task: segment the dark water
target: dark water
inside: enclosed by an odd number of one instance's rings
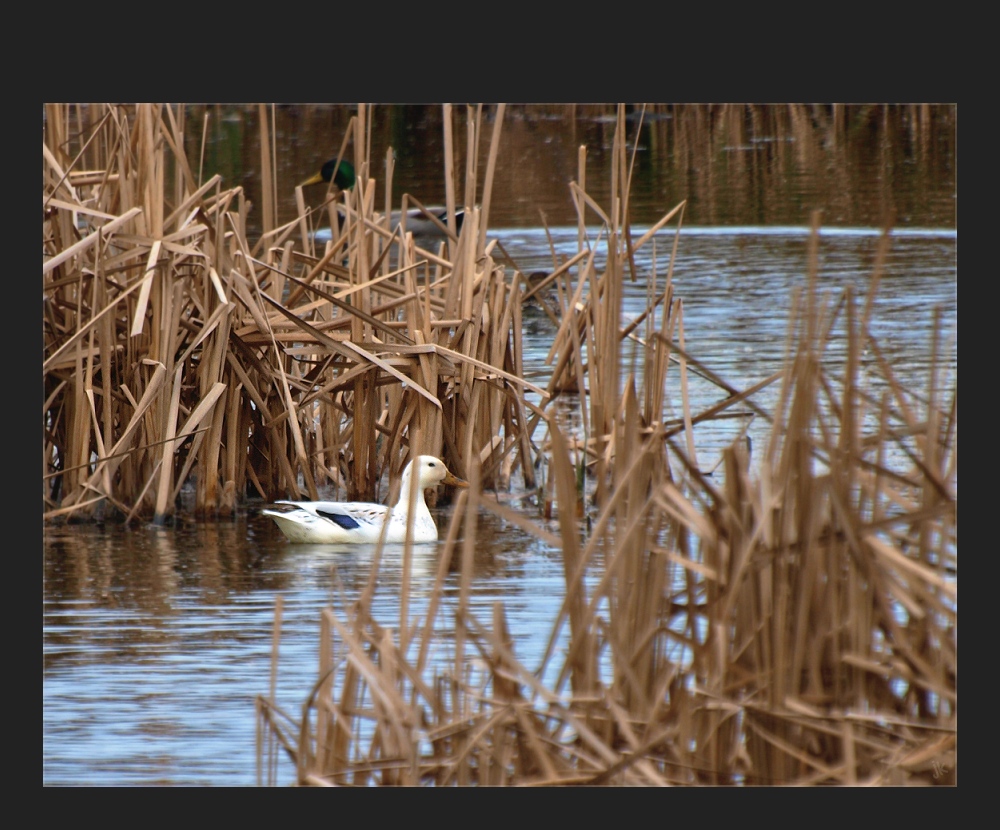
[[[836,108],[819,105],[654,105],[627,107],[626,149],[632,170],[630,216],[635,224],[651,224],[685,200],[685,226],[807,226],[812,210],[823,210],[823,224],[840,227],[881,227],[891,215],[897,227],[955,228],[957,224],[957,106],[853,105]],[[550,105],[508,104],[502,124],[488,225],[492,228],[574,226],[578,219],[568,185],[576,181],[602,206],[610,205],[611,167],[616,118],[614,105]],[[174,106],[178,121],[183,121],[187,153],[198,182],[220,173],[225,187],[241,186],[253,205],[247,229],[253,237],[261,220],[261,121],[266,119],[275,172],[277,221],[284,224],[298,216],[293,188],[338,154],[357,107],[340,105],[200,105]],[[381,211],[389,185],[396,208],[405,192],[427,205],[445,204],[443,107],[439,105],[371,105],[364,112],[370,128],[370,176],[377,181],[374,205]],[[457,201],[463,203],[468,119],[476,119],[477,109],[456,105],[452,109]],[[496,107],[481,110],[476,203],[480,202]],[[325,187],[306,188],[306,204],[317,208],[323,201]],[[103,116],[100,108],[84,109],[79,118],[85,126]],[[350,133],[344,158],[358,160]],[[587,148],[581,177],[579,147]]]
[[[45,527],[43,542],[43,782],[48,785],[255,785],[255,695],[268,693],[275,598],[281,594],[285,603],[276,692],[277,703],[296,716],[317,677],[320,611],[332,605],[340,613],[357,597],[369,578],[373,553],[368,547],[288,545],[270,521],[243,510],[235,519],[207,524],[182,520],[172,527],[96,525]],[[807,237],[803,226],[745,224],[684,229],[673,271],[676,296],[682,299],[688,350],[734,386],[747,387],[776,371],[783,353],[792,288],[805,285]],[[957,232],[931,212],[896,231],[877,300],[873,328],[883,352],[904,384],[921,383],[928,369],[933,308],[942,310],[942,337],[950,357],[949,384],[957,370]],[[472,588],[473,614],[489,621],[495,599],[504,601],[517,653],[529,667],[539,663],[564,587],[560,554],[482,510]],[[820,245],[820,289],[834,296],[851,284],[861,300],[869,289],[878,231],[864,226],[824,229]],[[558,254],[576,252],[576,228],[518,227],[515,223],[494,232],[524,273],[553,267],[549,240]],[[626,285],[625,320],[642,311],[651,280],[662,286],[673,235],[665,231],[657,241],[655,279],[651,246],[639,253],[640,282]],[[385,626],[399,629],[400,549],[387,549],[375,598],[375,618]],[[553,338],[553,327],[540,313],[526,313],[527,378],[544,384],[549,375],[544,359]],[[441,547],[429,544],[416,550],[410,596],[410,618],[422,622]],[[721,420],[695,427],[700,467],[711,470],[742,424]],[[495,496],[540,521],[537,507],[516,475],[510,492]],[[447,637],[458,577],[450,574],[437,623]],[[692,389],[696,410],[719,399],[719,391],[694,379]],[[575,418],[572,398],[560,409],[570,430]],[[764,441],[765,424],[749,425],[755,441]],[[442,532],[451,516],[446,507],[436,515]],[[291,765],[286,761],[278,780],[293,781]],[[763,392],[759,402],[768,406],[775,391]]]

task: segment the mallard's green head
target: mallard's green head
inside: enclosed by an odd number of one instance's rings
[[[347,190],[353,187],[356,181],[356,175],[352,164],[345,159],[341,159],[338,166],[337,159],[332,159],[325,163],[320,171],[303,182],[301,186],[305,186],[322,182],[332,182],[342,190]],[[333,174],[336,167],[336,175]]]

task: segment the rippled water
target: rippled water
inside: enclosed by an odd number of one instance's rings
[[[173,527],[94,525],[47,527],[44,534],[43,649],[43,783],[50,785],[118,785],[135,784],[250,785],[256,784],[254,696],[268,692],[275,597],[285,600],[276,700],[296,716],[317,677],[320,610],[330,605],[341,610],[360,594],[369,576],[372,550],[287,544],[270,520],[243,513],[230,522],[179,524]],[[683,231],[673,273],[675,296],[683,300],[688,350],[733,386],[747,387],[775,372],[783,354],[792,288],[805,285],[807,236],[803,228],[693,228]],[[874,330],[889,361],[903,383],[914,383],[927,371],[933,307],[942,310],[942,336],[957,372],[957,236],[954,230],[897,232],[876,301]],[[482,514],[472,590],[473,612],[487,620],[496,599],[505,603],[516,652],[529,667],[539,663],[564,586],[559,554],[486,512]],[[835,295],[851,284],[862,299],[868,291],[878,234],[870,230],[824,230],[820,247],[819,288]],[[524,273],[553,267],[548,238],[541,229],[497,231],[496,235]],[[530,380],[546,382],[553,327],[541,314],[529,313],[525,319],[526,372]],[[388,549],[375,602],[375,618],[388,627],[399,628],[399,549]],[[439,545],[418,547],[411,590],[410,616],[421,619],[434,580]],[[739,426],[727,421],[696,427],[700,466],[710,470]],[[648,285],[626,284],[625,318],[644,309]],[[576,253],[576,228],[550,231],[558,254]],[[537,510],[516,478],[511,493],[498,496],[537,517]],[[657,244],[657,269],[661,291],[672,238],[666,231]],[[695,410],[720,398],[715,387],[693,383]],[[449,602],[458,595],[454,574],[438,619],[444,631],[451,625]],[[651,249],[644,249],[637,264],[646,277],[652,272]],[[572,397],[563,410],[572,428]],[[293,781],[290,762],[278,778]],[[438,514],[439,528],[447,524],[448,511]]]
[[[781,366],[788,335],[788,318],[794,289],[806,287],[808,230],[803,228],[693,228],[683,230],[673,268],[674,297],[683,301],[686,350],[732,386],[743,390],[769,377]],[[904,386],[923,386],[931,359],[932,309],[940,307],[943,344],[957,365],[957,233],[952,230],[896,230],[874,302],[872,330],[883,353]],[[860,309],[869,294],[879,230],[830,228],[820,231],[818,283],[819,293],[835,300],[851,285]],[[520,251],[514,258],[523,273],[554,268],[548,238],[536,231],[509,230],[496,233],[507,251]],[[703,469],[710,469],[741,427],[737,421],[715,422],[694,426],[699,446],[716,455],[699,459]],[[636,270],[647,277],[646,283],[625,283],[623,325],[645,310],[653,266],[651,246],[636,253]],[[547,353],[553,339],[548,325],[530,319],[525,329],[526,351],[535,350],[536,361],[526,361],[527,379],[546,384],[549,367],[536,358]],[[692,373],[690,389],[693,411],[699,411],[726,397],[717,387]],[[652,294],[662,293],[673,237],[665,231],[659,235],[656,256],[658,279]],[[549,231],[555,254],[567,257],[578,252],[576,228]],[[827,351],[828,360],[837,367],[845,357],[845,340],[834,337]],[[778,398],[776,384],[761,392],[754,400],[768,408]],[[755,444],[767,434],[767,423],[757,418],[748,431]],[[680,417],[680,397],[674,394],[664,418]],[[862,355],[862,379],[869,379],[874,355]],[[624,371],[633,365],[626,346]],[[635,364],[643,365],[639,345]],[[635,335],[642,336],[646,329],[641,325]]]
[[[275,597],[283,594],[285,604],[275,700],[289,712],[297,713],[317,676],[320,611],[331,605],[341,611],[358,597],[368,578],[374,550],[367,546],[343,547],[286,544],[270,520],[244,514],[231,522],[134,529],[96,525],[53,528],[45,533],[44,664],[44,783],[49,784],[95,784],[250,785],[256,783],[254,697],[268,692]],[[485,515],[481,519],[482,539],[504,540],[499,545],[480,545],[472,594],[472,612],[489,619],[493,599],[503,596],[519,653],[538,661],[541,647],[529,634],[551,624],[552,600],[561,585],[561,563],[554,552],[541,547],[536,540]],[[400,547],[387,548],[373,610],[373,617],[387,627],[399,628]],[[410,595],[411,618],[423,618],[437,567],[438,545],[416,547]],[[449,629],[450,597],[458,591],[452,579],[438,618]]]

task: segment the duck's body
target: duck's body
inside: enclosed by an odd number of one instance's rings
[[[412,209],[406,212],[406,231],[418,239],[431,240],[442,240],[447,238],[447,233],[442,227],[447,228],[447,212],[445,207],[429,207],[425,209]],[[327,242],[332,240],[333,234],[329,227],[318,229],[313,236],[317,242]],[[390,214],[389,228],[393,229],[400,225],[402,218],[402,212],[397,210]],[[465,210],[456,210],[456,231],[460,231]],[[338,209],[340,221],[344,221],[345,215],[342,209]],[[430,216],[435,217],[441,224],[437,224]]]
[[[440,458],[419,456],[408,464],[402,475],[399,499],[394,507],[366,502],[302,502],[280,501],[275,508],[262,510],[262,514],[272,518],[289,541],[300,543],[351,543],[370,544],[379,542],[383,526],[388,522],[385,533],[385,543],[401,543],[406,540],[408,524],[412,524],[411,541],[416,543],[433,542],[438,539],[437,527],[426,504],[424,490],[443,482],[464,488],[468,484],[450,473]],[[413,501],[413,515],[410,519],[411,489],[415,484],[417,488]]]
[[[442,227],[447,228],[447,210],[443,207],[429,207],[425,209],[412,209],[406,212],[405,232],[412,233],[416,239],[433,240],[441,240],[446,239],[448,234]],[[317,242],[327,242],[332,240],[333,234],[329,227],[318,229],[313,236]],[[402,211],[396,210],[390,214],[389,229],[395,229],[402,222]],[[464,214],[464,209],[455,211],[456,219],[456,232],[460,231]],[[346,218],[342,208],[338,212],[341,223]],[[441,224],[434,221],[431,216],[437,219]]]
[[[423,208],[416,208],[406,211],[405,230],[416,236],[435,236],[443,238],[447,236],[447,207],[434,206]],[[390,227],[394,228],[402,222],[404,212],[396,210],[390,214]],[[464,216],[464,209],[456,209],[455,213],[456,227],[456,233],[460,232]]]

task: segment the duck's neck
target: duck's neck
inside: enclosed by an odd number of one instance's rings
[[[400,493],[396,505],[397,510],[409,510],[412,497],[414,504],[414,508],[417,513],[428,511],[425,501],[423,489],[420,485],[419,481],[414,480],[412,476],[408,475],[402,479]],[[414,487],[417,489],[415,495],[411,492]]]
[[[394,509],[391,521],[395,524],[408,525],[411,520],[416,528],[418,522],[422,525],[429,521],[433,522],[430,512],[426,504],[423,489],[419,487],[419,482],[412,482],[408,479],[402,482],[399,498]],[[417,488],[415,493],[410,492],[413,486]],[[411,495],[413,503],[413,507],[411,512]]]

